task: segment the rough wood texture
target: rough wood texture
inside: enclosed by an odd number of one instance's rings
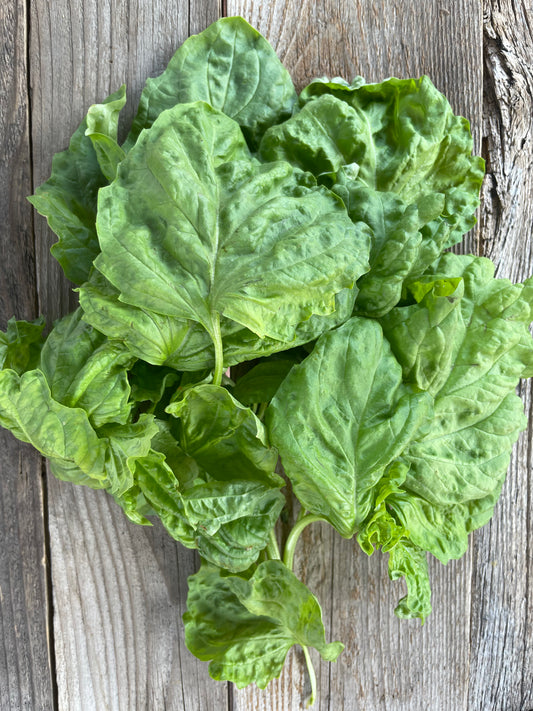
[[[476,0],[414,2],[410,0],[271,0],[142,0],[75,3],[71,0],[6,0],[0,7],[0,203],[3,214],[1,252],[0,318],[36,316],[36,272],[40,311],[53,318],[70,310],[74,298],[48,251],[54,238],[39,217],[33,218],[23,196],[49,175],[53,153],[63,149],[90,105],[127,82],[129,101],[125,114],[130,118],[145,78],[160,72],[179,43],[224,13],[243,15],[270,39],[300,88],[311,77],[322,74],[363,75],[369,80],[428,73],[456,110],[472,120],[478,150],[482,144],[489,165],[482,211],[482,240],[475,231],[464,249],[488,254],[498,265],[499,275],[521,280],[532,272],[533,182],[533,77],[531,63],[533,11],[512,0],[486,0],[483,39],[482,4]],[[185,580],[197,564],[194,555],[175,545],[161,528],[135,528],[103,493],[90,491],[49,478],[47,511],[43,512],[41,459],[4,434],[0,460],[0,600],[2,641],[0,648],[0,708],[72,711],[160,711],[297,711],[309,691],[301,653],[291,652],[283,675],[265,691],[235,689],[208,679],[207,665],[196,661],[184,647],[181,617],[185,604]],[[530,426],[516,447],[505,491],[492,524],[476,534],[468,556],[444,568],[435,561],[431,565],[434,611],[424,626],[394,618],[393,610],[403,586],[388,580],[385,556],[366,557],[353,541],[342,540],[323,524],[308,528],[298,546],[296,571],[322,601],[328,637],[346,642],[346,649],[334,666],[316,661],[321,711],[441,711],[528,711],[533,708],[532,513]],[[55,629],[48,630],[45,529],[50,536]],[[523,386],[527,412],[533,417],[531,389]],[[47,649],[47,631],[52,635],[52,656]],[[33,92],[29,117],[28,81]]]
[[[471,665],[468,710],[529,711],[533,706],[533,550],[531,541],[532,525],[532,404],[531,381],[519,387],[530,421],[529,430],[523,433],[514,452],[507,481],[493,519],[475,538],[472,610]],[[487,161],[487,174],[483,194],[483,252],[496,263],[498,276],[520,281],[533,273],[532,237],[533,233],[533,83],[532,60],[533,34],[533,8],[525,3],[495,0],[484,7],[484,156]]]
[[[48,648],[48,613],[43,486],[41,475],[41,459],[31,448],[16,441],[9,433],[1,431],[0,439],[0,709],[51,709],[53,704]],[[22,318],[33,319],[36,315],[36,295],[31,208],[24,198],[31,190],[31,170],[29,136],[29,108],[26,55],[27,21],[25,3],[20,0],[6,0],[0,7],[0,155],[0,262],[4,277],[0,283],[0,328],[4,329],[8,318],[17,313]]]

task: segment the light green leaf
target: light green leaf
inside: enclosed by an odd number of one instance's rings
[[[30,322],[23,320],[16,321],[13,316],[7,323],[6,333],[0,331],[0,368],[13,370],[20,375],[25,371],[33,369],[38,365],[42,346],[44,342],[42,334],[45,324],[43,317]]]
[[[113,422],[125,424],[129,418],[132,406],[129,401],[130,389],[126,372],[136,360],[121,343],[109,341],[81,319],[82,313],[80,308],[57,322],[48,337],[41,353],[41,368],[50,386],[52,397],[58,402],[70,407],[80,407],[86,411],[93,426],[97,428],[106,423]]]
[[[427,234],[424,228],[430,221],[438,219],[444,209],[445,197],[442,193],[429,193],[420,198],[417,203],[407,204],[397,195],[391,192],[380,192],[345,177],[345,172],[340,171],[339,182],[333,186],[332,190],[343,199],[349,215],[354,222],[364,222],[372,228],[372,240],[370,254],[370,271],[359,279],[357,286],[359,290],[356,302],[356,313],[375,317],[386,313],[400,301],[404,281],[409,277],[421,274],[440,255],[447,232],[443,231]]]
[[[143,413],[136,422],[123,425],[110,424],[100,428],[99,435],[107,444],[105,463],[105,469],[107,480],[106,487],[110,494],[119,497],[135,484],[134,476],[138,462],[142,461],[149,455],[152,440],[159,431],[152,415]]]
[[[68,149],[54,156],[52,164],[52,176],[41,185],[29,199],[39,213],[47,218],[49,226],[59,236],[59,241],[52,246],[51,251],[60,264],[67,278],[77,284],[82,284],[88,278],[94,259],[100,250],[96,233],[96,211],[98,190],[108,183],[100,168],[95,151],[90,138],[85,135],[88,120],[84,119],[72,137]],[[121,90],[107,97],[103,104],[113,103],[121,98]]]
[[[117,165],[125,158],[125,151],[119,146],[117,136],[119,115],[126,102],[126,88],[124,84],[113,96],[117,97],[100,104],[96,104],[90,107],[86,118],[87,126],[85,133],[91,140],[101,171],[110,183],[116,176]]]
[[[415,545],[407,540],[403,540],[390,550],[388,567],[389,577],[393,580],[404,577],[408,591],[406,596],[400,600],[394,614],[401,618],[421,618],[422,624],[431,611],[431,594],[426,553]]]
[[[78,290],[83,313],[82,318],[111,339],[121,341],[133,355],[154,365],[165,365],[179,370],[196,372],[205,369],[212,369],[215,361],[212,339],[203,326],[193,321],[162,315],[150,310],[129,305],[119,300],[120,292],[108,282],[102,274],[94,270],[89,280]],[[344,289],[335,297],[335,312],[325,316],[315,315],[297,326],[293,341],[287,342],[271,338],[261,338],[235,321],[222,317],[220,323],[224,352],[224,363],[226,367],[286,350],[315,339],[323,332],[345,321],[351,316],[357,289]]]
[[[431,415],[431,398],[425,393],[418,393],[402,383],[401,371],[379,326],[375,321],[354,317],[336,330],[323,335],[308,358],[293,368],[280,387],[267,412],[267,422],[272,441],[279,451],[285,470],[293,485],[294,492],[306,509],[325,518],[345,537],[353,535],[370,510],[369,494],[383,475],[386,468],[404,449]]]
[[[338,642],[326,644],[320,606],[316,598],[280,561],[267,561],[260,564],[250,578],[223,575],[218,569],[203,564],[199,572],[189,578],[188,609],[184,616],[186,644],[190,651],[201,660],[210,661],[209,672],[214,679],[233,681],[240,689],[254,681],[259,688],[265,688],[269,681],[279,676],[289,649],[295,644],[315,647],[326,661],[335,661],[344,646]]]
[[[216,341],[217,321],[221,314],[261,335],[288,342],[292,341],[297,325],[314,314],[331,314],[335,308],[335,294],[351,285],[366,268],[367,233],[351,224],[340,201],[322,188],[308,187],[310,178],[284,163],[262,165],[250,160],[236,160],[247,153],[237,124],[203,103],[176,106],[160,116],[149,131],[144,133],[119,168],[117,180],[99,194],[98,231],[102,252],[95,262],[98,269],[120,292],[121,301],[165,315],[198,321]]]
[[[533,286],[531,280],[515,286],[505,279],[493,279],[494,265],[487,259],[445,254],[425,280],[409,287],[421,300],[419,304],[401,308],[383,319],[384,331],[389,334],[394,351],[407,376],[420,387],[427,386],[435,397],[435,418],[430,430],[410,445],[403,458],[411,465],[405,486],[428,501],[441,505],[461,503],[484,498],[500,488],[507,469],[512,445],[525,425],[522,403],[513,392],[520,378],[533,375],[533,343],[529,330],[533,312]],[[465,294],[456,302],[456,293],[446,294],[462,277]],[[445,292],[440,297],[435,285],[441,284]],[[419,328],[416,338],[408,337]]]
[[[336,174],[343,165],[355,163],[359,165],[363,163],[368,152],[373,152],[372,135],[368,121],[363,112],[358,112],[345,102],[332,95],[326,94],[303,106],[302,110],[286,121],[267,129],[260,146],[260,156],[263,161],[285,160],[325,181],[334,181]]]
[[[126,144],[128,149],[134,144],[141,130],[150,127],[160,113],[180,103],[204,101],[237,121],[251,147],[256,148],[266,128],[283,120],[290,115],[297,97],[289,74],[280,62],[270,44],[241,17],[221,18],[201,33],[188,38],[178,50],[161,76],[148,80],[142,93],[137,114]]]
[[[368,187],[396,193],[408,204],[415,203],[423,194],[435,192],[456,194],[458,190],[470,204],[470,214],[454,215],[459,221],[453,226],[448,245],[454,242],[473,225],[473,212],[477,206],[484,165],[481,158],[471,156],[473,144],[468,122],[464,118],[455,116],[447,100],[435,87],[426,75],[418,79],[403,79],[391,78],[377,84],[362,84],[358,82],[351,87],[333,82],[314,82],[302,92],[300,100],[303,105],[323,100],[322,95],[331,95],[345,102],[357,112],[370,133],[373,150],[367,150],[359,165],[357,180]]]
[[[432,393],[437,393],[447,380],[453,366],[454,356],[453,344],[457,334],[465,330],[461,314],[461,301],[464,295],[464,281],[461,276],[436,278],[431,276],[407,285],[406,294],[415,299],[415,303],[394,309],[387,314],[380,320],[386,337],[402,368],[404,380]]]
[[[19,376],[14,370],[2,370],[0,374],[0,424],[10,430],[20,440],[31,444],[53,463],[58,462],[79,470],[89,478],[102,482],[105,478],[104,467],[105,445],[97,436],[90,423],[86,412],[79,408],[69,408],[53,400],[45,377],[41,371],[34,369]]]

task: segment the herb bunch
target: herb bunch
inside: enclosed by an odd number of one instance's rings
[[[465,554],[469,533],[489,521],[506,475],[511,449],[526,421],[515,389],[519,378],[533,376],[533,343],[528,328],[532,318],[533,284],[496,279],[490,260],[447,252],[474,224],[484,165],[474,156],[468,122],[457,115],[427,77],[366,84],[363,79],[315,79],[297,96],[289,75],[266,40],[240,17],[220,20],[182,45],[160,77],[148,80],[126,141],[120,146],[117,134],[125,87],[90,109],[66,150],[54,157],[51,176],[30,200],[60,238],[51,251],[79,293],[80,306],[43,337],[44,321],[10,321],[0,341],[0,423],[46,456],[57,478],[107,491],[133,523],[148,525],[157,517],[172,537],[201,554],[201,569],[190,578],[185,627],[187,645],[217,679],[265,687],[281,670],[289,648],[302,645],[315,688],[309,646],[331,662],[343,651],[341,642],[326,643],[319,602],[292,571],[296,542],[305,525],[326,520],[345,538],[355,536],[365,553],[388,552],[390,578],[405,577],[408,592],[395,609],[397,616],[424,620],[431,610],[427,552],[446,563]],[[277,473],[278,459],[302,508],[281,554],[274,528],[286,504],[285,479]]]

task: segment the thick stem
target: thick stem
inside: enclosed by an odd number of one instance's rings
[[[307,667],[309,677],[311,685],[311,695],[307,706],[310,707],[314,704],[316,698],[317,692],[317,687],[316,676],[313,664],[310,656],[309,651],[307,646],[302,645],[302,647]]]
[[[287,568],[292,571],[296,544],[304,528],[311,523],[325,520],[321,517],[316,515],[308,514],[298,518],[287,539],[284,552],[283,561]]]
[[[270,538],[269,542],[267,546],[267,551],[268,555],[271,560],[281,560],[281,557],[274,528],[270,532]]]
[[[215,367],[213,375],[213,384],[220,386],[222,382],[222,377],[224,372],[223,359],[223,348],[220,324],[220,317],[217,311],[212,313],[212,323],[213,329],[210,333],[214,344],[215,352]]]

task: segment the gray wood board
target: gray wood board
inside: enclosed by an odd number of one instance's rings
[[[18,442],[7,431],[0,431],[0,709],[51,709],[53,702],[51,673],[48,648],[48,585],[45,544],[45,515],[43,499],[42,459],[31,447]],[[31,161],[29,135],[29,103],[27,73],[27,19],[25,3],[20,0],[6,0],[0,7],[0,156],[0,261],[3,278],[0,283],[0,328],[5,329],[8,318],[15,314],[20,318],[32,319],[37,316],[37,303],[31,206],[23,198],[31,192]]]
[[[131,525],[104,494],[48,479],[48,509],[44,512],[40,458],[4,434],[0,517],[3,545],[0,568],[3,647],[0,651],[0,708],[53,708],[47,637],[47,589],[44,526],[50,534],[54,601],[53,657],[58,709],[232,709],[300,709],[309,688],[300,653],[291,651],[285,671],[264,693],[255,689],[238,691],[208,679],[207,665],[196,661],[184,647],[182,621],[186,592],[185,578],[197,564],[194,555],[175,545],[159,527],[145,529]],[[514,454],[509,477],[492,523],[474,536],[468,555],[447,567],[431,564],[434,611],[424,626],[396,619],[392,613],[403,587],[388,580],[385,557],[368,557],[320,523],[306,531],[298,547],[296,571],[322,601],[328,637],[345,641],[346,649],[334,666],[317,662],[321,709],[380,709],[410,711],[435,709],[527,711],[533,704],[533,636],[531,624],[531,472],[530,435],[525,432]],[[481,213],[482,241],[475,230],[464,249],[485,253],[497,263],[499,275],[519,280],[531,273],[532,185],[532,11],[509,0],[484,4],[473,0],[412,2],[227,0],[225,14],[241,14],[270,39],[300,88],[313,75],[362,75],[372,81],[394,74],[401,76],[428,74],[457,110],[472,121],[476,142],[489,160]],[[148,0],[73,3],[69,0],[8,1],[0,8],[0,33],[5,41],[0,52],[1,205],[9,218],[2,227],[2,267],[6,278],[0,292],[1,317],[37,315],[35,272],[39,289],[39,309],[50,319],[67,312],[75,301],[48,249],[55,239],[39,216],[33,220],[23,195],[48,177],[53,154],[64,148],[88,107],[127,82],[129,118],[146,77],[160,73],[178,44],[220,16],[219,2]],[[521,387],[530,413],[530,387]],[[32,89],[29,113],[28,80]]]

